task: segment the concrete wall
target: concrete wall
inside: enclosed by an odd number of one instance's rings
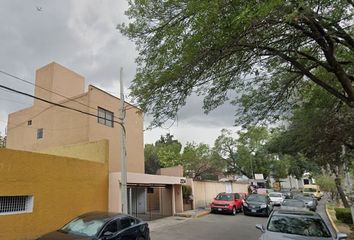
[[[196,210],[196,208],[200,208],[209,207],[212,200],[216,197],[218,193],[225,192],[226,192],[227,188],[226,187],[227,183],[223,182],[205,181],[194,181],[188,180],[186,183],[192,187],[193,202],[193,206]],[[248,184],[232,183],[232,192],[248,193],[247,192],[247,190]]]
[[[11,215],[0,215],[0,239],[13,240],[18,239],[22,240],[33,239],[41,235],[59,228],[76,216],[85,212],[97,210],[106,211],[108,207],[108,164],[94,162],[65,157],[61,157],[37,153],[4,149],[0,149],[0,196],[30,195],[34,197],[34,205],[32,213],[27,213]]]
[[[303,188],[304,184],[303,182],[303,178],[299,180],[292,176],[288,176],[288,178],[280,179],[281,187],[284,188],[288,188],[299,189]],[[272,186],[275,181],[275,179],[274,178],[270,178],[270,182]]]
[[[52,148],[41,151],[43,153],[60,156],[70,157],[75,158],[98,162],[105,163],[104,161],[109,158],[108,149],[108,140],[100,140],[102,141],[91,142],[91,143],[71,145],[59,147]]]
[[[52,105],[48,104],[44,105],[34,105],[33,107],[17,112],[10,114],[8,118],[7,148],[20,150],[33,151],[41,151],[50,148],[72,144],[87,143],[88,142],[88,124],[89,116],[73,111]],[[72,101],[65,101],[60,104],[86,112],[88,108]],[[87,94],[75,98],[76,101],[86,104],[88,99]],[[43,139],[37,139],[37,129],[43,128]],[[32,120],[32,124],[28,125],[28,120]]]
[[[129,172],[144,173],[144,156],[143,133],[143,116],[137,112],[137,108],[128,105],[127,108],[129,108],[126,113],[125,123],[126,133],[126,150],[127,168]],[[98,124],[96,118],[90,118],[89,123],[89,141],[94,141],[102,139],[109,139],[110,145],[109,149],[110,161],[109,163],[110,167],[110,172],[120,172],[120,145],[121,127],[118,123],[114,123],[114,128],[108,127],[102,124]],[[89,87],[89,98],[90,112],[96,115],[97,113],[94,109],[100,107],[113,112],[115,117],[118,117],[114,120],[118,121],[120,101],[119,99],[91,85]]]
[[[236,193],[247,193],[248,195],[248,184],[246,183],[234,183],[233,181],[232,186],[232,191]]]
[[[161,168],[158,170],[158,174],[163,175],[170,176],[183,177],[183,166],[178,165],[178,166],[166,168]]]
[[[155,188],[153,193],[147,193],[147,210],[159,210],[160,204],[159,200],[160,198],[160,192],[158,188]]]
[[[183,212],[183,202],[182,189],[182,185],[174,185],[175,197],[175,213],[178,213]]]
[[[173,215],[172,202],[172,186],[167,187],[169,188],[161,188],[160,191],[160,211],[161,215],[165,216],[169,216]]]
[[[59,102],[68,99],[64,98],[66,97],[70,98],[84,93],[84,77],[69,69],[68,69],[61,65],[54,62],[44,66],[36,71],[36,85],[43,88],[35,87],[35,96],[54,102]],[[38,100],[34,100],[37,105],[47,104],[42,101]],[[53,92],[58,93],[53,95]]]

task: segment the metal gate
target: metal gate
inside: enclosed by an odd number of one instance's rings
[[[157,219],[168,216],[172,216],[172,204],[171,200],[169,196],[172,196],[171,191],[171,187],[167,186],[146,186],[128,185],[127,191],[128,203],[128,213],[133,216],[137,217],[146,221]]]

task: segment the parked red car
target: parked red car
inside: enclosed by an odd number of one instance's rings
[[[242,210],[243,197],[241,194],[237,193],[219,193],[214,199],[210,207],[211,207],[211,211],[212,213],[225,212],[230,213],[234,215],[236,215],[237,212],[241,212]]]

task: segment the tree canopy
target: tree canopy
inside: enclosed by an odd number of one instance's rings
[[[0,148],[5,148],[6,146],[6,135],[3,136],[0,131]]]
[[[179,165],[183,166],[184,171],[184,175],[195,179],[199,179],[217,180],[219,175],[223,174],[224,162],[220,160],[219,156],[206,144],[200,143],[199,144],[193,143],[188,143],[182,148],[182,144],[170,134],[166,134],[165,136],[161,136],[154,144],[146,144],[144,149],[145,157],[145,172],[151,174],[155,174],[159,168],[172,167]]]
[[[131,87],[133,95],[142,108],[154,117],[153,125],[159,125],[169,119],[175,117],[177,112],[186,102],[187,97],[193,93],[204,96],[204,109],[207,113],[228,100],[235,105],[236,123],[254,123],[265,118],[275,119],[295,105],[301,97],[303,87],[313,83],[320,87],[350,108],[354,108],[354,75],[353,0],[251,0],[247,1],[235,0],[172,0],[166,1],[144,0],[130,0],[129,9],[126,13],[131,20],[130,24],[118,26],[122,32],[136,43],[139,51],[137,74]],[[333,78],[322,78],[321,72]]]

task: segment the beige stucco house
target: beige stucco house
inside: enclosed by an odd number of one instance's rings
[[[13,149],[33,151],[41,151],[52,148],[67,145],[78,144],[97,141],[103,139],[109,139],[109,172],[116,172],[120,170],[120,164],[119,160],[120,154],[120,135],[121,127],[114,121],[119,121],[119,99],[108,93],[94,86],[90,85],[85,93],[85,84],[84,77],[58,64],[53,62],[41,68],[36,71],[35,92],[36,97],[55,103],[79,110],[75,111],[67,109],[36,99],[34,101],[33,106],[10,114],[8,118],[7,139],[7,147]],[[144,173],[143,113],[137,107],[127,104],[127,108],[125,125],[127,134],[126,138],[127,156],[127,168],[129,172]],[[86,112],[92,115],[82,114]]]
[[[83,151],[80,145],[106,139],[109,145],[108,152],[109,185],[108,207],[110,211],[121,211],[120,190],[120,134],[121,128],[119,124],[119,103],[120,99],[90,84],[86,92],[84,77],[58,64],[53,62],[37,70],[36,74],[35,99],[31,107],[12,113],[8,117],[7,140],[7,148],[26,151],[39,152],[82,159],[89,159],[95,154],[87,150]],[[155,212],[165,216],[171,215],[183,211],[182,192],[181,183],[186,182],[182,175],[168,176],[161,176],[144,174],[143,112],[138,108],[126,102],[125,126],[126,130],[126,148],[129,208],[130,213],[145,213],[149,207],[154,206]]]

